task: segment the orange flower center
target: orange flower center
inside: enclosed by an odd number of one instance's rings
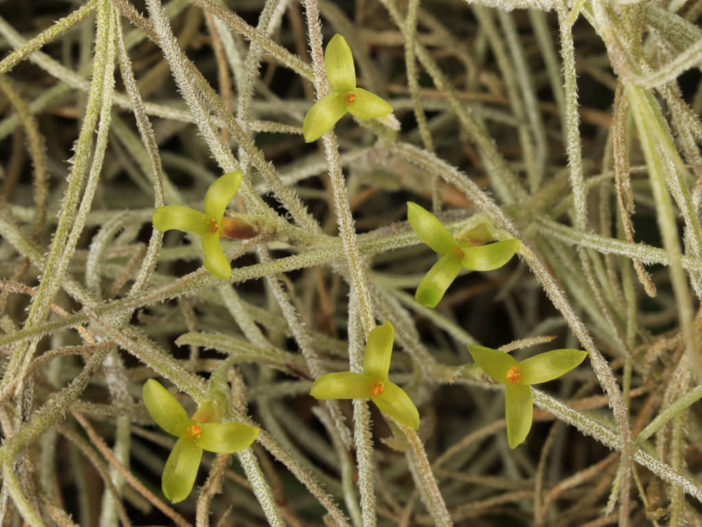
[[[356,94],[352,92],[346,92],[343,97],[344,103],[348,106],[352,105],[355,102],[356,98]]]
[[[371,385],[371,393],[373,396],[377,396],[381,394],[383,392],[384,388],[384,383],[380,381],[374,381]]]
[[[506,378],[509,383],[514,384],[515,384],[521,381],[521,373],[517,367],[512,367],[507,371],[506,376]]]
[[[219,226],[218,221],[213,217],[211,217],[206,220],[207,222],[207,228],[209,232],[210,233],[214,233],[218,230]]]
[[[453,253],[459,257],[462,258],[466,257],[465,256],[465,254],[463,250],[457,245],[453,247]]]
[[[200,438],[202,434],[202,429],[199,425],[195,424],[193,424],[186,429],[186,436],[191,439],[196,440],[200,439]]]

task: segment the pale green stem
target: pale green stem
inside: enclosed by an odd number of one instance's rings
[[[409,0],[403,35],[404,41],[405,60],[408,85],[413,105],[415,118],[425,151],[434,152],[433,140],[427,122],[419,92],[419,86],[414,47],[417,33],[417,20],[420,0]],[[441,199],[438,176],[434,175],[432,179],[432,210],[436,215],[441,211]]]
[[[543,120],[539,111],[537,97],[534,82],[526,56],[523,49],[523,44],[519,39],[519,35],[514,20],[514,15],[505,11],[498,10],[498,16],[505,33],[521,94],[523,101],[525,113],[530,125],[534,151],[533,155],[534,173],[530,173],[530,189],[533,191],[539,188],[545,171],[548,153],[546,133]],[[527,163],[531,162],[528,158],[530,152],[526,151],[525,155]]]
[[[534,396],[534,401],[537,406],[550,412],[560,420],[575,427],[583,433],[592,437],[609,448],[620,451],[623,443],[619,435],[599,422],[569,407],[560,401],[536,389],[532,389]],[[639,447],[633,447],[633,459],[640,464],[669,483],[682,487],[684,491],[702,503],[702,486],[686,474],[675,470],[668,465],[660,461]]]
[[[568,160],[575,212],[575,228],[585,231],[587,227],[587,197],[582,166],[582,158],[579,127],[579,113],[574,46],[571,27],[568,23],[568,11],[563,7],[558,10],[559,27],[561,40],[561,56],[563,65],[564,81],[565,105],[564,135],[566,139]]]
[[[6,438],[0,450],[0,458],[13,458],[21,451],[37,440],[46,430],[63,419],[71,405],[82,393],[88,384],[92,376],[104,359],[109,349],[107,347],[95,352],[90,358],[81,372],[67,387],[56,393],[38,410],[33,413],[28,421],[10,437]]]
[[[220,19],[229,28],[259,47],[261,51],[265,51],[296,73],[307,80],[314,81],[314,74],[312,68],[298,57],[271,39],[269,35],[270,30],[262,30],[260,27],[254,28],[234,12],[221,5],[218,4],[211,0],[191,0],[193,4],[198,6]]]
[[[356,495],[354,483],[355,476],[351,459],[348,450],[345,445],[340,442],[336,433],[331,433],[335,426],[329,414],[319,407],[316,407],[312,410],[324,425],[330,434],[331,440],[336,452],[341,466],[342,488],[345,503],[353,524],[356,527],[362,527],[362,513]]]
[[[263,510],[268,524],[273,527],[284,527],[286,524],[283,519],[280,511],[275,502],[270,488],[263,475],[262,471],[254,454],[251,448],[247,448],[237,454],[238,458],[251,485],[255,495]]]
[[[31,527],[44,527],[44,523],[39,513],[34,508],[26,497],[22,488],[17,478],[11,459],[4,459],[4,455],[2,461],[4,490],[6,488],[15,506],[24,520]]]
[[[421,441],[415,431],[409,428],[400,425],[409,446],[406,456],[408,461],[412,469],[412,474],[421,496],[424,503],[431,515],[435,526],[442,527],[449,527],[453,525],[449,512],[439,489],[430,464],[428,460]]]
[[[109,40],[114,37],[111,12],[111,8],[107,0],[101,0],[98,11],[98,25],[96,37],[96,52],[94,66],[94,75],[85,115],[75,150],[72,169],[70,171],[59,218],[48,254],[45,258],[44,272],[36,295],[33,299],[24,327],[28,328],[42,321],[49,311],[51,301],[59,288],[72,251],[67,245],[88,166],[93,136],[98,118],[103,92],[104,77],[108,62],[113,62],[114,49]],[[35,341],[26,346],[15,349],[3,377],[2,386],[13,380],[27,358],[32,355],[36,345]]]
[[[682,414],[683,411],[702,398],[702,386],[697,386],[677,399],[655,417],[636,437],[636,443],[641,444],[652,436],[661,429],[664,425],[677,416]]]
[[[693,321],[694,314],[686,277],[682,263],[682,255],[677,230],[675,213],[665,185],[665,167],[659,151],[657,142],[651,129],[650,105],[654,103],[644,89],[633,85],[627,85],[625,89],[640,137],[641,145],[649,170],[649,177],[656,203],[658,223],[669,260],[670,275],[679,315],[681,330],[687,356],[698,382],[702,382],[702,357],[697,333]]]
[[[550,86],[552,92],[561,117],[561,121],[565,121],[565,96],[563,90],[563,83],[561,77],[561,71],[554,45],[552,32],[548,26],[545,13],[535,9],[530,9],[528,12],[531,23],[534,28],[534,33],[538,44],[541,51],[548,75]]]
[[[27,105],[9,81],[4,75],[0,75],[0,88],[18,115],[26,134],[34,171],[34,198],[35,206],[32,232],[35,239],[40,239],[45,227],[47,212],[48,190],[48,178],[46,168],[47,163],[45,149],[45,141],[39,130],[38,124]]]
[[[30,40],[20,46],[14,47],[13,51],[6,56],[0,63],[0,74],[8,73],[13,68],[28,56],[72,28],[83,20],[93,12],[98,4],[98,0],[88,0],[87,2],[67,16],[57,21],[51,26]]]

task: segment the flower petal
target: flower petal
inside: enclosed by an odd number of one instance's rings
[[[423,242],[436,252],[442,255],[449,253],[457,244],[455,239],[441,222],[430,212],[414,202],[407,202],[407,215],[410,225],[419,238]]]
[[[371,92],[361,88],[356,88],[353,92],[355,96],[354,102],[347,107],[350,113],[359,119],[370,119],[384,116],[393,112],[393,108],[390,104],[380,97]]]
[[[207,228],[206,215],[201,212],[185,206],[163,206],[155,209],[153,214],[152,221],[155,228],[162,232],[172,229],[203,235],[207,233]]]
[[[356,85],[355,71],[353,57],[351,50],[347,42],[343,36],[339,34],[335,34],[328,44],[325,51],[325,66],[330,88],[334,92],[341,93],[350,91],[354,89]]]
[[[387,380],[391,359],[394,337],[394,328],[391,322],[387,321],[381,325],[377,326],[369,333],[365,349],[363,367],[364,373],[374,379],[383,381]]]
[[[199,423],[202,433],[196,444],[205,450],[217,453],[225,453],[227,454],[237,452],[250,446],[259,434],[260,430],[259,428],[236,422],[218,423]]]
[[[421,304],[432,308],[436,306],[442,298],[448,288],[455,279],[462,266],[460,256],[454,253],[450,253],[441,257],[435,265],[429,270],[420,283],[415,293],[415,299]]]
[[[317,140],[336,124],[337,121],[346,114],[347,108],[339,94],[332,93],[314,104],[306,114],[303,124],[303,135],[306,142],[312,142]]]
[[[372,380],[370,377],[363,374],[351,372],[338,372],[322,375],[316,379],[312,388],[310,395],[318,399],[368,399],[371,395],[371,386]]]
[[[465,256],[462,261],[462,265],[468,269],[479,271],[490,271],[501,267],[507,263],[514,255],[518,250],[520,246],[520,242],[515,239],[509,239],[481,246],[466,246],[461,243],[461,248],[464,252]]]
[[[519,367],[522,377],[522,381],[527,384],[536,384],[546,382],[558,378],[579,365],[587,357],[587,352],[582,350],[572,349],[558,349],[533,356],[520,362]]]
[[[143,387],[143,397],[146,408],[151,417],[159,426],[172,435],[179,436],[183,435],[190,422],[186,412],[182,406],[170,392],[156,380],[152,379],[148,379]]]
[[[509,369],[520,364],[515,358],[505,352],[477,345],[468,346],[468,350],[474,360],[483,371],[494,380],[501,383],[506,384],[507,380],[506,376]]]
[[[379,395],[370,397],[382,412],[388,415],[404,425],[414,429],[418,429],[420,420],[418,410],[410,398],[403,389],[390,381],[386,381],[383,390]]]
[[[532,393],[531,389],[528,385],[520,384],[507,384],[505,387],[505,414],[507,433],[509,446],[513,449],[520,445],[526,438],[532,425],[533,415]]]
[[[167,460],[162,477],[162,490],[164,494],[171,502],[176,503],[185,499],[190,493],[193,487],[197,474],[202,454],[202,449],[189,439],[181,436],[176,443]]]
[[[218,233],[214,233],[203,236],[202,243],[204,254],[204,267],[214,276],[222,280],[228,280],[231,276],[231,266],[222,249],[220,239]]]
[[[227,206],[238,190],[240,186],[242,177],[241,171],[234,171],[223,175],[216,180],[209,186],[204,199],[204,209],[207,216],[215,218],[219,223]]]

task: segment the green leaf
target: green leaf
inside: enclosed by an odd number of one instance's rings
[[[351,372],[337,372],[323,375],[316,379],[311,391],[310,395],[318,399],[368,399],[371,395],[371,384],[373,381],[370,377],[363,374]]]
[[[508,370],[513,367],[517,367],[520,363],[515,358],[508,354],[498,350],[476,345],[468,346],[468,350],[474,360],[483,371],[495,381],[505,384],[507,383],[506,375]]]
[[[171,434],[177,436],[183,435],[190,422],[186,412],[182,406],[170,392],[157,381],[149,378],[143,386],[143,397],[146,408],[151,417],[162,429]]]
[[[202,243],[204,254],[204,267],[214,276],[222,280],[228,280],[231,276],[231,266],[223,251],[218,233],[213,233],[203,236]]]
[[[524,360],[520,364],[519,368],[522,374],[522,379],[525,384],[536,384],[546,382],[558,378],[579,365],[587,357],[587,352],[582,350],[572,349],[560,349],[539,354]]]
[[[172,229],[203,235],[208,232],[206,217],[204,213],[185,206],[163,206],[155,209],[153,214],[152,221],[155,228],[162,232]]]
[[[507,433],[509,446],[513,449],[520,445],[526,438],[532,425],[533,417],[532,390],[528,385],[520,384],[505,384],[505,414]]]
[[[181,436],[176,443],[167,460],[162,477],[162,490],[164,494],[171,502],[176,503],[185,499],[190,493],[193,487],[197,474],[202,454],[202,449],[189,439]]]
[[[462,265],[468,269],[479,271],[488,271],[500,268],[510,260],[518,250],[520,246],[520,242],[515,239],[510,239],[480,246],[468,246],[460,244],[465,256],[462,261]]]
[[[383,391],[378,395],[370,397],[382,412],[388,415],[404,425],[414,429],[418,429],[420,420],[418,410],[410,398],[405,391],[395,384],[389,381],[385,381]]]
[[[317,140],[335,125],[338,120],[346,114],[347,108],[343,101],[342,96],[335,93],[333,93],[315,103],[306,114],[303,124],[303,134],[306,142],[312,142]]]
[[[448,288],[455,279],[461,268],[461,257],[453,252],[441,257],[438,261],[427,273],[422,280],[417,288],[415,295],[415,299],[421,304],[432,308],[436,306],[442,298]]]
[[[438,254],[445,255],[452,251],[457,244],[455,239],[440,221],[431,213],[419,205],[413,202],[407,202],[407,214],[410,225],[421,241],[422,241]]]
[[[332,91],[342,94],[346,92],[351,91],[356,87],[356,81],[353,57],[350,47],[343,36],[339,34],[335,34],[329,42],[325,51],[325,66],[329,84]]]
[[[204,209],[207,216],[214,218],[219,222],[221,219],[228,204],[237,192],[240,186],[242,177],[241,171],[234,171],[223,175],[216,180],[209,186],[204,199]]]
[[[383,381],[387,380],[391,360],[394,337],[394,327],[388,320],[381,325],[377,326],[369,333],[365,349],[363,367],[364,373],[374,379]]]
[[[236,422],[230,422],[226,423],[199,423],[202,433],[200,437],[196,442],[198,446],[208,451],[225,454],[234,453],[249,447],[254,441],[260,432],[259,428]]]
[[[367,90],[360,88],[356,88],[353,92],[355,96],[354,102],[347,106],[348,111],[354,116],[359,119],[370,119],[380,117],[389,114],[393,112],[393,108],[390,104],[380,97]]]

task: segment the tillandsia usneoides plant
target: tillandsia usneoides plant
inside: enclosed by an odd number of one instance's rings
[[[697,0],[569,2],[549,0],[96,0],[0,2],[0,398],[0,526],[422,526],[702,526],[702,364],[700,299],[702,295],[702,28],[702,4]]]

